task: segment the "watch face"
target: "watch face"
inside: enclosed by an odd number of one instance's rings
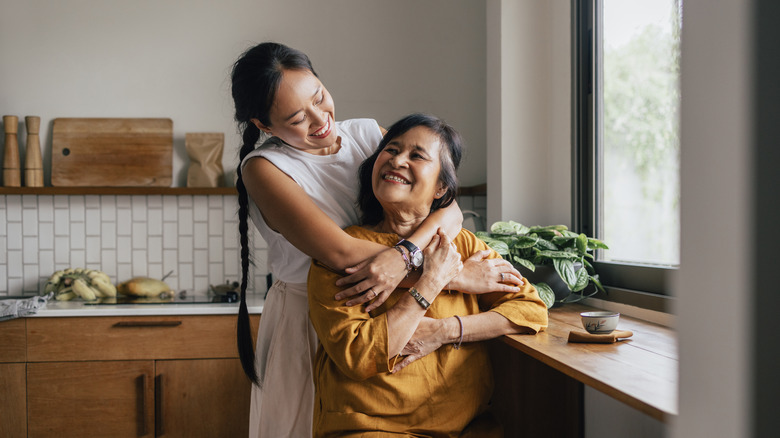
[[[423,260],[423,255],[421,251],[416,251],[411,257],[411,261],[414,266],[420,268],[418,267],[422,266]]]

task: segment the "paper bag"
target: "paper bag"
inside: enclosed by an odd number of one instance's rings
[[[218,187],[222,186],[224,173],[222,165],[222,159],[224,143],[224,133],[185,133],[185,144],[188,155],[190,159],[190,164],[187,175],[187,187]]]

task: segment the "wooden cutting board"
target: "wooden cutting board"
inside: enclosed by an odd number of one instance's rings
[[[151,186],[162,187],[170,187],[172,183],[172,170],[173,148],[172,120],[165,118],[56,118],[53,123],[52,144],[52,165],[51,180],[52,186],[62,187],[77,186],[119,187]]]

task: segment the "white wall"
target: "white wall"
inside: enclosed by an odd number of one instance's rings
[[[274,39],[305,51],[336,101],[337,118],[373,117],[386,126],[411,111],[428,111],[446,119],[463,134],[470,149],[460,173],[463,186],[485,183],[485,8],[483,2],[442,0],[417,1],[345,0],[316,1],[292,0],[229,0],[218,2],[199,0],[147,0],[133,1],[103,0],[4,0],[0,17],[0,113],[20,116],[40,115],[46,168],[50,160],[50,122],[57,117],[169,117],[173,119],[176,155],[174,165],[177,186],[185,185],[187,160],[183,142],[185,132],[224,132],[226,136],[224,168],[234,169],[240,138],[232,121],[233,111],[229,80],[230,65],[253,43]]]
[[[487,41],[488,45],[487,88],[488,223],[500,220],[514,220],[528,225],[571,224],[571,97],[570,6],[567,0],[544,1],[530,0],[489,0],[487,4]]]
[[[749,437],[753,410],[750,405],[751,351],[756,338],[750,330],[751,306],[755,292],[752,272],[753,212],[757,207],[751,204],[753,197],[751,159],[753,152],[753,116],[751,106],[752,1],[748,0],[711,1],[707,0],[684,0],[683,5],[684,26],[682,35],[681,88],[681,263],[675,286],[680,358],[679,418],[673,429],[672,437]]]

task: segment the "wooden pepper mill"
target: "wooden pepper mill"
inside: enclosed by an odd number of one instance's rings
[[[3,185],[7,187],[21,187],[21,180],[19,154],[17,134],[18,128],[18,117],[14,116],[3,116],[3,120],[5,133],[5,146],[3,166]]]
[[[39,132],[40,122],[40,117],[34,116],[25,117],[27,133],[27,137],[25,157],[25,166],[24,183],[26,187],[43,187],[43,171]]]

